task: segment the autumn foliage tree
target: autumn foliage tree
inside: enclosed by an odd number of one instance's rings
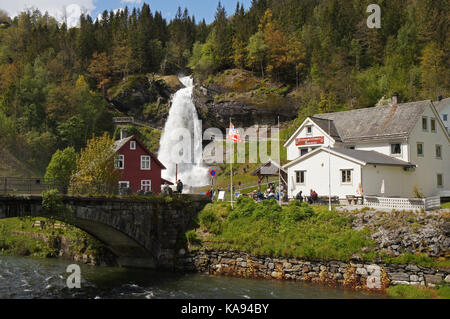
[[[114,140],[110,138],[106,132],[102,136],[96,137],[93,136],[87,143],[86,147],[77,158],[76,171],[72,176],[69,191],[73,194],[77,195],[94,194],[100,195],[117,193],[118,183],[121,177],[121,172],[115,168],[115,159]]]

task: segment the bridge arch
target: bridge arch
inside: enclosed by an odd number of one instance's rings
[[[101,241],[117,258],[118,265],[126,267],[159,268],[173,268],[177,239],[181,232],[185,232],[187,228],[198,213],[210,200],[205,196],[194,196],[181,196],[167,201],[163,198],[151,198],[147,200],[126,199],[90,198],[63,197],[63,203],[70,208],[67,212],[47,212],[42,206],[42,197],[38,196],[28,197],[0,197],[0,218],[27,217],[52,217],[82,230]]]

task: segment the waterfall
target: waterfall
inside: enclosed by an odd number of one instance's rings
[[[203,166],[202,151],[202,129],[195,106],[192,100],[193,88],[193,78],[189,77],[180,77],[180,81],[186,87],[177,91],[173,97],[170,111],[161,137],[158,158],[168,170],[162,170],[162,177],[172,182],[175,182],[176,174],[176,164],[178,164],[178,177],[186,186],[197,187],[204,186],[209,184],[208,173],[208,169]],[[180,156],[184,156],[184,160],[180,160]],[[184,138],[182,136],[181,132],[185,132]]]

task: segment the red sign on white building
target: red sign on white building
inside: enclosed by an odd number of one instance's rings
[[[315,145],[320,144],[324,144],[324,136],[320,136],[322,137],[315,137],[301,138],[297,138],[296,141],[296,145],[298,146]]]

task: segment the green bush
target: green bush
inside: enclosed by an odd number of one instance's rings
[[[221,223],[222,225],[221,219],[217,216],[213,206],[209,203],[200,213],[198,217],[199,219],[199,224],[209,232],[215,234],[219,234],[221,231]]]
[[[193,245],[197,244],[201,242],[196,231],[197,230],[190,230],[185,233],[186,238],[187,242],[192,245]]]

